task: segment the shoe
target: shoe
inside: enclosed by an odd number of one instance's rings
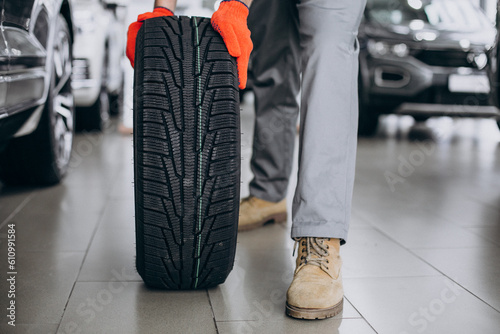
[[[295,248],[299,244],[299,249],[296,262],[296,267],[293,280],[287,292],[286,314],[294,318],[305,319],[322,319],[332,317],[343,311],[343,288],[341,274],[341,269],[342,261],[339,254],[340,246],[340,239],[330,238],[324,238],[304,237],[296,240]]]
[[[239,217],[239,222],[238,231],[245,231],[254,229],[260,227],[273,220],[276,223],[286,222],[287,218],[286,199],[276,203],[259,199],[253,196],[250,196],[243,199],[240,204]]]

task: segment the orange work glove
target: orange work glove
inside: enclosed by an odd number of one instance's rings
[[[250,54],[253,48],[253,44],[250,37],[250,32],[247,25],[247,18],[249,13],[249,9],[244,3],[237,0],[223,0],[217,11],[212,15],[211,22],[213,27],[222,37],[231,56],[235,57],[237,61],[239,80],[239,88],[243,90],[246,86],[248,65]]]
[[[137,22],[133,22],[129,27],[127,36],[127,40],[126,55],[131,63],[132,67],[134,67],[135,55],[135,51],[136,41],[137,35],[144,21],[151,18],[166,16],[172,16],[174,15],[172,11],[166,8],[162,7],[156,7],[153,12],[149,12],[139,15]]]

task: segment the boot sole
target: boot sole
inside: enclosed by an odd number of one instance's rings
[[[287,214],[286,212],[284,213],[280,213],[273,215],[271,215],[262,220],[255,223],[243,225],[239,225],[238,230],[239,232],[252,230],[260,227],[270,222],[279,223],[286,222],[287,218]]]
[[[343,298],[339,303],[329,308],[320,309],[302,308],[293,306],[286,303],[286,314],[291,317],[299,319],[315,320],[316,319],[324,319],[332,317],[342,312],[343,310]]]

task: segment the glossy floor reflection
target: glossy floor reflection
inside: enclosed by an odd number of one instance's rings
[[[0,286],[0,304],[4,311],[7,305],[6,260],[7,256],[6,233],[8,224],[15,224],[17,233],[17,327],[6,326],[5,314],[0,325],[0,333],[300,333],[318,330],[324,333],[497,333],[500,326],[500,171],[499,133],[495,121],[466,119],[454,121],[446,118],[430,119],[427,123],[414,125],[410,117],[385,117],[375,139],[360,139],[352,221],[348,243],[342,249],[346,301],[343,313],[335,318],[321,321],[300,321],[288,318],[284,313],[285,294],[292,277],[293,265],[292,251],[293,241],[289,238],[290,222],[240,234],[235,267],[225,284],[207,291],[169,292],[147,289],[134,269],[134,211],[131,137],[119,135],[114,126],[102,134],[80,134],[76,139],[71,170],[61,185],[43,189],[0,187],[0,253],[3,258]],[[247,102],[242,113],[243,182],[247,184],[251,177],[249,166],[253,120],[252,109]],[[288,197],[290,205],[295,181],[293,176]],[[248,194],[247,188],[242,186],[242,197]]]

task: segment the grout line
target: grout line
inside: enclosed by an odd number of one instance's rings
[[[497,312],[500,313],[500,311],[490,304],[478,296],[455,279],[449,276],[445,273],[414,252],[412,249],[406,247],[402,244],[393,238],[377,227],[375,227],[375,231],[376,230],[401,247],[409,252],[417,258],[431,267],[441,274],[443,276],[447,278],[468,292],[482,302],[490,307]],[[429,277],[436,277],[434,276],[426,276]],[[411,277],[416,277],[414,276],[408,276]]]
[[[410,247],[406,249],[410,250],[420,251],[447,250],[464,250],[485,249],[491,249],[500,248],[500,245],[493,243],[492,245],[480,246],[481,245],[475,246],[469,246],[461,247],[457,246],[451,247]]]
[[[213,307],[210,297],[210,295],[208,291],[208,289],[205,289],[207,296],[208,300],[212,313],[212,315],[216,332],[218,334],[219,334],[219,332],[216,319],[215,317],[215,313]]]
[[[362,319],[367,323],[370,328],[372,328],[374,332],[378,334],[378,333],[375,329],[362,314],[354,305],[344,294],[344,298],[355,310],[360,316],[362,318],[356,317],[358,318],[343,318],[342,316],[342,319]]]
[[[0,225],[0,229],[2,228],[18,214],[27,204],[35,195],[35,191],[32,191],[16,208]]]
[[[77,274],[70,291],[63,309],[63,312],[59,323],[57,328],[56,333],[59,332],[61,324],[67,309],[70,300],[72,296],[77,282],[82,270],[84,264],[89,252],[89,250],[93,242],[98,229],[101,225],[107,205],[110,201],[110,197],[106,195],[104,203],[98,217],[96,225],[93,230],[91,237],[89,241],[79,268]],[[117,177],[115,175],[115,183]],[[109,189],[113,189],[111,185]]]

